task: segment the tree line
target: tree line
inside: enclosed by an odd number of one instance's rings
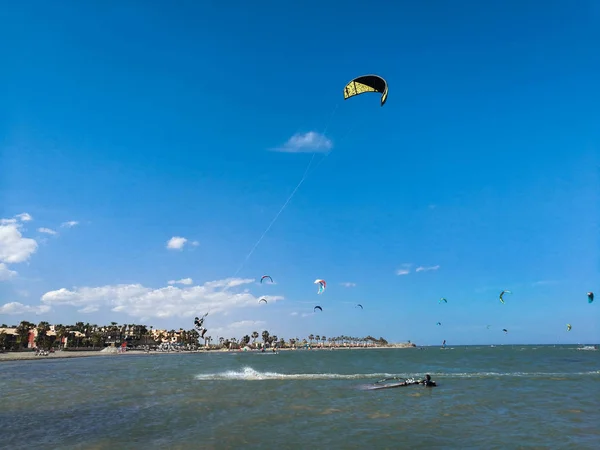
[[[0,328],[15,328],[16,334],[0,332],[0,350],[9,350],[16,351],[28,348],[31,332],[35,334],[34,343],[37,348],[47,350],[54,348],[63,348],[66,340],[68,348],[91,349],[103,348],[110,345],[126,345],[130,347],[154,347],[166,342],[188,348],[222,348],[235,349],[247,346],[264,347],[291,348],[301,346],[325,345],[334,346],[345,345],[356,346],[368,344],[382,346],[388,345],[388,341],[381,337],[377,339],[371,336],[362,337],[340,336],[328,338],[324,335],[310,335],[302,339],[298,337],[285,339],[271,334],[265,329],[260,335],[257,330],[240,338],[219,336],[213,346],[211,335],[202,338],[196,329],[162,330],[156,333],[153,326],[134,324],[120,324],[113,322],[109,325],[100,326],[96,324],[78,322],[73,325],[58,324],[52,328],[46,320],[37,324],[27,321],[22,321],[18,325],[10,327],[3,323]],[[257,342],[259,336],[261,341]]]

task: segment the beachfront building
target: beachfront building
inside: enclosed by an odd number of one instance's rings
[[[153,340],[160,343],[168,343],[172,344],[181,343],[187,340],[186,337],[187,332],[181,328],[177,330],[155,329],[151,330],[151,335]]]
[[[40,332],[38,328],[33,328],[20,332],[19,328],[15,327],[11,327],[7,328],[0,328],[0,350],[8,350],[17,347],[32,349],[38,346],[36,343]],[[52,341],[54,346],[65,348],[68,346],[69,338],[74,339],[86,337],[83,333],[76,331],[64,335],[59,331],[57,332],[56,327],[52,324],[45,332],[45,336],[49,337]],[[27,343],[26,344],[20,345],[22,341]]]

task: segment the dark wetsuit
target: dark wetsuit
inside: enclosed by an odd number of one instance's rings
[[[431,380],[430,376],[428,374],[426,378],[427,379],[422,380],[420,383],[424,385],[426,387],[434,387],[436,386],[436,382]]]

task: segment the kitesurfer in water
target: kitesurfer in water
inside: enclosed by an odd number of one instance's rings
[[[427,373],[425,379],[420,381],[419,383],[424,385],[426,387],[433,387],[437,386],[435,381],[433,381],[431,380],[431,376],[428,374]]]

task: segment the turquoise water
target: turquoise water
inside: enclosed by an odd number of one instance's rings
[[[491,347],[314,351],[282,352],[278,354],[242,353],[209,353],[166,355],[124,355],[37,361],[7,362],[0,364],[0,443],[3,448],[117,449],[306,448],[348,449],[449,448],[600,448],[600,351],[578,351],[572,347],[501,346]],[[370,383],[388,375],[421,377],[427,372],[439,383],[437,388],[413,386],[377,391],[363,389]]]

